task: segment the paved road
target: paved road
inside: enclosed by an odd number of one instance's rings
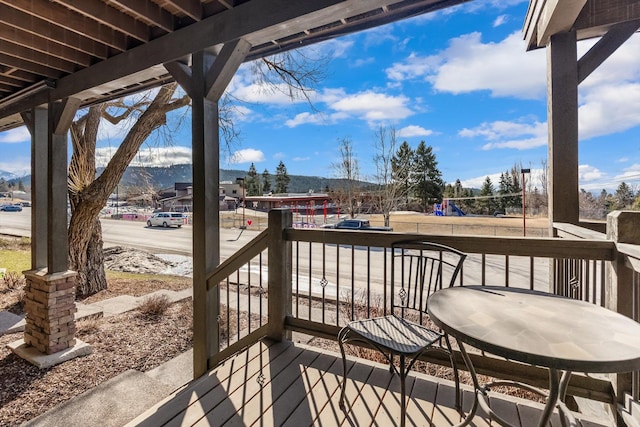
[[[120,245],[142,249],[155,253],[172,253],[190,256],[192,251],[192,227],[188,225],[178,228],[147,227],[145,223],[133,221],[102,219],[104,246],[111,246]],[[0,212],[0,234],[21,235],[31,237],[30,208],[26,208],[21,212]],[[221,258],[225,259],[253,238],[259,232],[248,229],[241,234],[239,229],[221,229]]]
[[[326,245],[323,252],[322,245],[316,244],[300,243],[298,255],[294,254],[294,263],[298,262],[298,273],[294,278],[294,287],[298,286],[301,293],[306,293],[311,283],[312,292],[318,294],[322,293],[321,281],[324,276],[328,282],[325,291],[327,295],[337,296],[346,289],[350,293],[352,279],[358,289],[365,289],[369,286],[380,287],[380,280],[383,276],[384,257],[379,249],[373,248],[368,256],[365,247],[355,247],[352,253],[351,246],[341,247],[334,245]],[[192,251],[192,227],[188,225],[178,228],[147,227],[144,223],[131,221],[104,219],[102,223],[103,229],[103,237],[106,246],[122,245],[146,250],[153,253],[172,253],[190,256]],[[30,208],[26,208],[21,212],[0,212],[0,233],[30,236]],[[254,237],[259,232],[248,229],[241,234],[239,229],[220,229],[221,260],[225,260]],[[529,287],[529,259],[525,257],[509,257],[509,278],[510,286],[519,287]],[[487,256],[485,262],[485,272],[487,284],[498,285],[505,285],[505,256]],[[469,254],[464,267],[464,284],[481,284],[482,261],[480,255]],[[548,290],[548,261],[538,257],[535,262],[535,289]],[[267,261],[265,256],[261,269],[265,280],[267,275]],[[309,264],[310,252],[312,261],[311,274],[309,274]],[[323,270],[322,264],[323,256],[327,261]],[[336,269],[339,263],[339,275]],[[256,271],[255,264],[251,271]]]

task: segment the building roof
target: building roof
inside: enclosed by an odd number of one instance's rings
[[[191,53],[206,50],[218,53],[224,44],[241,38],[250,43],[251,49],[245,60],[251,60],[386,23],[456,5],[468,0],[320,0],[306,1],[271,0],[0,0],[0,131],[22,125],[21,113],[48,102],[69,98],[75,98],[84,106],[173,81],[163,64],[179,61],[189,65]]]

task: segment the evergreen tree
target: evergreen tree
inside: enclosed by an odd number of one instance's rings
[[[21,191],[25,191],[25,188],[22,180],[19,180],[18,183],[18,190]]]
[[[499,183],[498,194],[502,196],[506,196],[506,195],[511,193],[511,189],[512,185],[509,173],[501,173]],[[496,200],[496,207],[500,212],[505,213],[505,210],[508,205],[510,206],[509,199],[508,197],[501,197]]]
[[[271,190],[271,184],[272,186],[271,180],[271,176],[266,167],[262,174],[262,192],[263,194],[267,194],[272,191]]]
[[[290,177],[288,176],[286,167],[281,160],[278,166],[277,166],[275,178],[275,193],[288,193],[288,186],[290,181]]]
[[[508,206],[513,207],[522,207],[522,187],[520,182],[522,166],[520,165],[515,165],[511,168],[510,175],[510,183],[509,192],[515,195],[508,198]]]
[[[249,170],[245,179],[245,181],[247,196],[256,196],[260,195],[260,180],[257,173],[254,163],[251,163]]]
[[[414,167],[413,172],[416,183],[414,189],[415,196],[420,199],[425,209],[432,203],[438,202],[442,201],[444,185],[441,173],[437,167],[437,162],[431,146],[427,146],[424,141],[421,141],[414,153]]]
[[[411,192],[413,164],[414,160],[414,152],[405,140],[399,147],[397,152],[391,161],[392,165],[393,181],[401,183],[401,190],[399,196],[404,199],[405,203],[408,203],[408,199]]]
[[[9,190],[9,186],[7,182],[4,178],[0,178],[0,192],[8,192]]]
[[[634,195],[633,190],[624,181],[620,183],[613,196],[613,209],[624,209],[632,205],[634,200]]]
[[[492,182],[489,176],[487,176],[481,188],[480,192],[480,196],[485,197],[478,200],[478,204],[482,210],[482,213],[487,214],[492,214],[495,207],[494,198],[487,196],[493,196],[495,190]]]

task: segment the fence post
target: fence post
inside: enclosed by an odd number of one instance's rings
[[[286,240],[284,235],[286,228],[292,227],[292,212],[288,209],[274,209],[269,212],[268,219],[268,233],[269,237],[268,248],[268,283],[269,337],[275,340],[291,339],[291,332],[285,329],[285,318],[291,315],[292,297],[292,290],[291,286],[292,280],[292,249],[291,242]]]
[[[606,262],[605,301],[605,306],[610,309],[633,319],[633,271],[625,266],[625,257],[616,250],[614,261]],[[640,228],[638,224],[640,220],[640,212],[628,211],[615,211],[607,214],[607,239],[617,243],[640,244]],[[617,401],[623,404],[624,392],[631,392],[632,386],[632,373],[617,374],[613,380]]]

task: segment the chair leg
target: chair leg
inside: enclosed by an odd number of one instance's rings
[[[405,388],[407,372],[405,370],[405,357],[402,353],[399,357],[400,357],[400,367],[399,372],[400,370],[401,404],[401,418],[400,423],[401,427],[405,427],[406,417],[406,392]]]
[[[339,407],[343,410],[345,410],[345,395],[346,389],[347,369],[346,356],[344,348],[344,336],[349,332],[344,328],[339,331],[338,337],[338,341],[342,358],[343,372],[342,384],[340,397],[339,402]]]
[[[444,336],[447,348],[450,355],[450,359],[451,363],[454,373],[455,393],[456,393],[455,400],[455,407],[458,411],[462,411],[461,400],[461,396],[459,376],[459,372],[457,367],[457,363],[452,348],[448,334],[445,333]]]

